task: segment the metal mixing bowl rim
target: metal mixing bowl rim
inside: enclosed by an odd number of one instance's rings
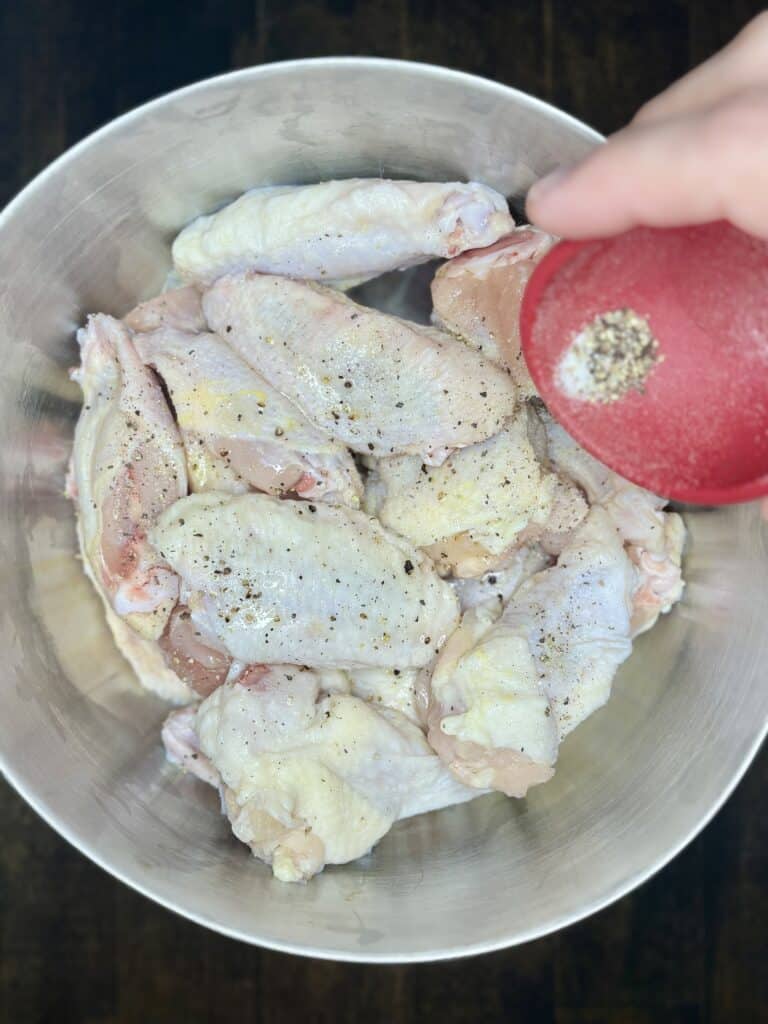
[[[235,928],[230,928],[172,902],[125,872],[112,866],[86,841],[76,836],[58,816],[57,812],[34,794],[17,778],[0,750],[0,772],[36,813],[72,846],[105,871],[152,901],[185,918],[226,936],[278,952],[329,960],[362,963],[408,963],[433,962],[494,952],[532,941],[574,924],[603,909],[641,885],[673,859],[714,817],[739,783],[755,756],[768,730],[766,721],[748,749],[737,771],[714,803],[688,833],[641,871],[616,886],[613,891],[574,912],[550,920],[511,939],[503,937],[435,951],[404,954],[391,953],[366,955],[260,939]],[[553,115],[600,143],[604,137],[581,121],[556,107],[525,92],[483,77],[433,64],[372,57],[324,57],[270,63],[213,76],[159,96],[111,120],[68,149],[44,168],[16,194],[0,213],[0,232],[19,206],[30,198],[60,167],[119,126],[126,126],[149,111],[168,102],[191,96],[214,83],[236,84],[274,71],[318,67],[336,68],[340,67],[406,69],[426,76],[445,77],[490,89],[504,96],[513,95],[530,109]]]

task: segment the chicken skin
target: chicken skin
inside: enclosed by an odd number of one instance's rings
[[[416,669],[373,669],[357,669],[348,673],[351,693],[377,707],[389,708],[400,713],[422,729],[426,726],[427,689],[422,670]]]
[[[467,249],[490,245],[514,226],[505,199],[490,188],[476,183],[428,183],[374,179],[352,179],[301,186],[277,186],[253,189],[213,215],[198,218],[181,232],[173,244],[174,267],[183,280],[209,284],[220,275],[250,268],[265,273],[344,284],[422,263],[435,257],[452,257]]]
[[[170,290],[139,304],[123,318],[123,323],[134,333],[146,333],[165,328],[170,328],[190,334],[200,333],[207,329],[202,309],[201,293],[194,287],[188,286]]]
[[[590,503],[604,508],[626,546],[627,554],[638,569],[637,582],[633,596],[632,635],[637,635],[650,629],[661,614],[667,613],[682,596],[684,585],[681,568],[685,529],[682,519],[677,513],[664,511],[667,501],[626,480],[606,467],[583,449],[547,413],[539,412],[546,427],[551,463],[583,489]]]
[[[439,267],[432,284],[433,321],[442,328],[460,337],[476,349],[486,358],[508,369],[523,398],[535,396],[536,392],[523,358],[519,328],[519,314],[525,287],[537,263],[554,244],[555,238],[526,224],[488,248],[467,252]]]
[[[213,489],[241,492],[251,488],[273,494],[296,492],[307,498],[358,506],[363,488],[353,461],[347,450],[308,422],[298,409],[255,372],[219,336],[208,333],[190,334],[166,328],[137,336],[135,346],[142,360],[156,369],[168,388],[185,444],[191,489],[199,492]]]
[[[346,508],[251,494],[236,496],[213,493],[193,495],[178,502],[161,516],[149,536],[184,582],[186,602],[198,627],[214,636],[231,656],[245,664],[293,661],[315,667],[420,667],[428,663],[458,622],[458,602],[449,584],[441,580],[426,557],[363,513]]]
[[[524,796],[529,787],[551,778],[561,739],[607,700],[616,670],[631,652],[630,623],[636,572],[605,510],[594,507],[561,553],[556,564],[533,575],[517,588],[498,619],[485,603],[469,610],[441,653],[431,676],[428,740],[459,780],[468,785],[498,789],[510,796]]]
[[[178,597],[178,578],[148,540],[148,530],[163,510],[187,492],[186,468],[181,439],[157,379],[138,357],[130,332],[115,318],[101,315],[90,317],[87,327],[78,332],[82,365],[72,374],[82,387],[85,404],[76,429],[72,461],[72,492],[76,499],[85,568],[109,606],[143,637],[156,640],[162,633]]]
[[[251,272],[221,279],[204,295],[203,306],[208,323],[260,374],[299,407],[313,423],[341,443],[364,455],[418,454],[425,462],[440,463],[451,450],[475,443],[497,432],[515,409],[515,390],[507,374],[449,335],[360,306],[334,290]]]
[[[482,442],[453,452],[440,467],[428,467],[409,456],[380,460],[367,485],[375,492],[370,501],[383,525],[395,530],[430,555],[442,573],[469,578],[503,565],[512,550],[521,543],[534,541],[545,534],[572,530],[586,514],[587,506],[578,489],[541,465],[528,436],[529,411],[524,408],[499,433]]]
[[[376,707],[352,695],[325,693],[315,672],[290,665],[272,665],[238,682],[223,685],[201,704],[194,717],[184,712],[172,715],[163,732],[171,760],[221,788],[224,807],[235,835],[272,868],[276,879],[293,882],[307,880],[329,864],[345,863],[366,854],[399,819],[470,799],[478,793],[454,780],[427,743],[421,730],[396,710]]]

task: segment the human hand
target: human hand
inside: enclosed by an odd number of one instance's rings
[[[669,227],[726,219],[749,233],[768,238],[768,10],[751,21],[728,46],[641,108],[631,123],[577,165],[553,172],[530,188],[526,206],[530,221],[550,233],[574,239],[610,235],[639,225]]]

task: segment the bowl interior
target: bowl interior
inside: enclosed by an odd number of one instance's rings
[[[279,884],[231,838],[212,791],[166,766],[158,740],[164,705],[141,691],[110,640],[98,603],[75,558],[74,520],[62,486],[80,394],[66,372],[75,359],[73,331],[89,310],[120,314],[159,289],[169,269],[169,242],[181,225],[253,185],[360,175],[483,180],[516,200],[537,176],[588,151],[598,137],[570,117],[512,90],[470,76],[425,66],[353,59],[274,65],[224,76],[165,97],[114,122],[61,158],[16,199],[0,221],[0,355],[0,556],[2,567],[2,701],[0,761],[9,779],[51,824],[97,862],[146,894],[202,923],[250,941],[300,953],[358,960],[430,959],[492,949],[540,935],[589,912],[625,892],[675,853],[719,806],[748,763],[764,730],[768,700],[758,674],[768,655],[765,530],[756,506],[690,510],[685,602],[640,641],[616,682],[613,699],[565,742],[555,779],[520,803],[495,796],[399,824],[365,861],[329,870],[305,888]],[[365,295],[375,303],[426,314],[426,275],[419,271],[369,285]]]

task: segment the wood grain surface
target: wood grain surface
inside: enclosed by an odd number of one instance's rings
[[[768,844],[764,797],[768,783],[768,761],[763,753],[715,821],[674,862],[634,894],[581,924],[522,948],[450,964],[394,967],[354,966],[293,958],[254,949],[205,931],[159,908],[100,871],[61,839],[0,782],[0,1020],[9,1024],[100,1024],[192,1022],[386,1024],[520,1021],[524,1024],[636,1024],[767,1021],[765,860]],[[436,62],[488,76],[542,96],[606,132],[621,127],[640,103],[726,42],[761,6],[746,0],[657,0],[646,3],[550,0],[392,0],[229,0],[90,3],[73,0],[0,0],[0,201],[4,201],[65,148],[116,115],[158,94],[212,74],[265,61],[331,54],[368,54]]]

